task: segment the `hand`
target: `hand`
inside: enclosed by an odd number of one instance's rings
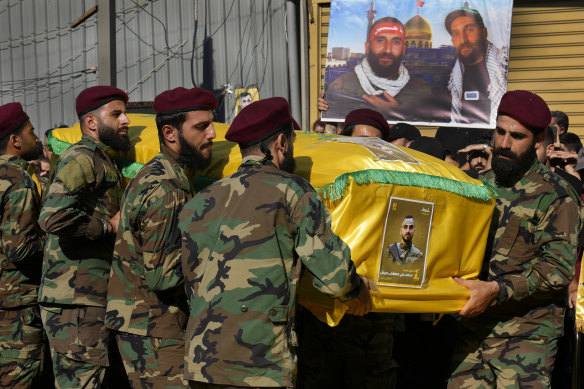
[[[364,277],[362,277],[363,283],[359,296],[347,302],[348,308],[347,313],[358,316],[362,316],[370,312],[372,308],[371,298],[369,293],[369,289],[370,285],[375,286],[371,281]]]
[[[473,151],[483,151],[489,155],[489,158],[492,154],[493,149],[490,145],[485,143],[486,144],[475,144],[469,145],[462,149],[458,150],[459,153],[465,153]]]
[[[109,232],[114,235],[117,235],[118,231],[118,226],[120,218],[120,211],[118,211],[108,222],[109,226],[108,225],[108,232]],[[111,231],[109,231],[109,227],[110,225],[111,227]]]
[[[496,298],[499,292],[499,286],[497,282],[493,281],[488,282],[476,280],[467,280],[456,277],[453,277],[454,281],[468,289],[470,293],[470,297],[459,313],[462,317],[471,317],[478,316],[486,310]]]
[[[383,97],[376,95],[362,95],[363,99],[364,99],[383,113],[388,113],[399,106],[399,102],[393,97],[384,90]]]
[[[553,150],[548,153],[548,158],[553,165],[575,165],[577,162],[578,155],[576,152],[572,152],[559,150]]]
[[[322,112],[324,112],[328,111],[328,103],[324,98],[324,93],[321,93],[321,95],[318,99],[318,110]]]
[[[569,283],[568,292],[568,304],[569,308],[575,308],[576,306],[577,300],[578,282],[579,281],[574,278],[570,284]]]

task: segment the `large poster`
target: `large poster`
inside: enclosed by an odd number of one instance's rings
[[[403,121],[415,124],[461,127],[495,128],[496,111],[502,95],[506,92],[512,10],[512,0],[474,0],[470,1],[452,0],[379,0],[375,1],[357,0],[332,0],[325,75],[324,97],[329,102],[329,110],[323,113],[323,120],[342,121],[351,110],[359,108],[372,108],[382,113],[390,123]]]

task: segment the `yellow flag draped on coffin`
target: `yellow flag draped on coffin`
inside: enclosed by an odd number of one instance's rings
[[[584,261],[582,261],[581,266],[579,279],[577,292],[577,296],[575,316],[575,323],[577,331],[584,332],[584,270]]]
[[[332,215],[334,231],[350,246],[353,260],[359,273],[374,281],[378,289],[373,298],[375,312],[425,312],[446,313],[459,311],[468,298],[468,290],[453,281],[452,277],[477,278],[483,260],[488,230],[495,202],[492,191],[457,168],[420,152],[395,146],[376,138],[350,138],[331,135],[299,132],[294,145],[297,174],[309,180],[322,196]],[[125,177],[130,178],[159,151],[157,131],[153,115],[130,114],[131,124],[129,134],[136,154],[121,155],[117,160]],[[196,180],[195,186],[201,188],[218,179],[235,172],[241,163],[239,147],[223,138],[229,125],[215,123],[216,137],[213,147],[213,162]],[[309,276],[305,274],[299,290],[299,301],[323,320],[332,325],[338,323],[346,309],[344,305],[320,294],[312,287]],[[66,129],[54,129],[49,141],[54,151],[59,153],[80,139],[79,125]],[[403,223],[414,226],[414,232],[407,235],[402,228]]]

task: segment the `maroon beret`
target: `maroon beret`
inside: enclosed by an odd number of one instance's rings
[[[178,87],[173,89],[163,92],[156,96],[153,104],[153,108],[157,115],[162,114],[172,114],[191,111],[204,110],[213,110],[217,108],[218,104],[217,100],[211,92],[201,88],[197,88],[187,89],[182,87]]]
[[[80,118],[85,114],[115,100],[122,100],[126,105],[128,101],[128,95],[121,89],[111,86],[96,86],[85,89],[77,96],[76,103],[76,111],[79,118]]]
[[[247,147],[255,144],[277,133],[285,130],[288,126],[292,125],[297,132],[300,128],[290,114],[288,102],[283,97],[274,97],[260,100],[252,103],[241,110],[232,123],[225,136],[227,140],[238,143],[242,147]]]
[[[368,125],[374,127],[379,130],[382,134],[382,139],[388,140],[390,132],[390,127],[383,115],[376,111],[371,109],[365,108],[352,110],[345,118],[344,127],[351,125],[359,125],[357,124]]]
[[[507,91],[503,96],[501,100],[497,111],[498,115],[506,115],[511,117],[518,121],[526,127],[531,130],[541,131],[551,123],[551,113],[545,101],[537,95],[529,91],[523,90]]]
[[[24,111],[21,104],[18,102],[10,103],[0,106],[0,138],[7,134],[20,128],[29,118],[27,114]]]

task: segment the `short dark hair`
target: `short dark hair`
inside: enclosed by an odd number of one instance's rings
[[[573,133],[564,133],[559,136],[560,143],[564,145],[568,150],[568,151],[575,152],[579,152],[582,147],[582,143],[578,135],[577,135]]]
[[[312,129],[315,130],[313,129],[317,126],[321,126],[321,127],[325,128],[326,125],[324,121],[320,120],[316,120],[313,124]]]
[[[545,128],[545,137],[543,143],[544,147],[546,147],[555,142],[555,137],[554,128],[551,126],[549,126]]]
[[[10,138],[10,135],[15,134],[13,135],[21,136],[24,128],[24,124],[28,121],[27,119],[21,126],[10,131],[4,134],[0,139],[0,153],[5,153],[7,148],[8,143]]]
[[[563,112],[564,111],[551,111],[552,118],[553,118],[558,126],[564,128],[567,133],[569,126],[569,120],[568,115]]]
[[[242,91],[244,92],[240,93],[239,98],[241,99],[243,97],[248,96],[252,97],[252,95],[247,91]]]
[[[165,143],[163,134],[162,129],[165,125],[169,125],[176,128],[179,131],[181,131],[183,125],[186,120],[188,112],[180,112],[178,113],[168,113],[170,114],[163,113],[156,116],[156,124],[158,129],[158,133],[159,141],[161,145]]]
[[[480,14],[477,10],[469,8],[463,7],[464,8],[457,9],[453,11],[448,14],[445,20],[445,25],[446,29],[451,36],[452,34],[451,29],[451,25],[454,20],[460,17],[471,17],[477,24],[481,29],[485,28],[484,22]]]
[[[292,122],[290,125],[272,135],[265,139],[259,142],[247,147],[242,147],[240,144],[240,150],[243,158],[244,157],[251,154],[257,151],[264,153],[270,160],[272,156],[269,151],[269,149],[276,140],[280,133],[283,133],[290,143],[293,139],[294,128]]]
[[[392,17],[384,17],[375,21],[367,31],[367,41],[369,41],[369,35],[371,31],[374,28],[379,24],[384,23],[394,23],[400,25],[405,32],[405,28],[403,24],[399,19]]]

